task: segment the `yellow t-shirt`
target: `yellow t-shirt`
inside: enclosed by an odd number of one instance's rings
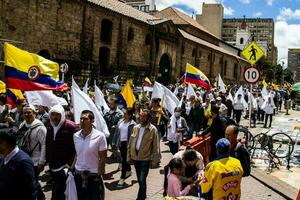
[[[241,191],[240,187],[241,185],[241,181],[243,174],[243,170],[239,160],[231,157],[227,157],[222,159],[211,162],[206,167],[204,176],[206,177],[200,182],[202,193],[207,193],[211,188],[213,191],[213,200],[235,200],[240,199]]]

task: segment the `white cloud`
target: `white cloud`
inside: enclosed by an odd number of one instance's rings
[[[225,7],[224,5],[224,15],[228,15],[229,16],[233,15],[234,11],[231,7]]]
[[[284,7],[280,9],[280,13],[278,17],[277,15],[277,20],[281,21],[292,20],[300,20],[300,9],[293,10],[289,8]]]
[[[285,21],[277,21],[275,24],[275,35],[274,37],[275,41],[275,46],[277,46],[278,50],[278,60],[287,60],[288,50],[288,48],[300,48],[300,24],[289,24]]]
[[[255,12],[257,13],[253,13],[253,17],[258,18],[262,16],[262,13],[260,12]]]
[[[251,0],[240,0],[241,3],[246,4],[250,4]]]
[[[275,0],[266,0],[267,4],[270,6],[272,6]]]

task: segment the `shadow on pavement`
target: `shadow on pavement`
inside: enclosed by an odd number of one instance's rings
[[[106,188],[111,191],[118,190],[120,190],[128,188],[132,186],[138,182],[135,180],[133,180],[132,179],[131,184],[127,184],[126,181],[124,185],[122,188],[118,188],[117,185],[119,180],[115,180],[117,181],[114,181],[110,183],[104,183]]]
[[[103,175],[103,180],[110,180],[114,179],[113,176],[115,174],[120,170],[115,170],[111,172]]]

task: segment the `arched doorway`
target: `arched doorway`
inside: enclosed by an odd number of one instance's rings
[[[170,82],[171,74],[171,61],[168,55],[167,54],[163,54],[161,58],[160,57],[159,67],[158,78],[158,82],[163,83],[161,84],[166,84]]]

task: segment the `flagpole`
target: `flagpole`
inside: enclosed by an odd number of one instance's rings
[[[166,95],[163,95],[160,107],[160,111],[159,109],[160,112],[159,113],[157,125],[159,125],[161,120],[162,113],[163,109],[163,104],[165,96]]]

